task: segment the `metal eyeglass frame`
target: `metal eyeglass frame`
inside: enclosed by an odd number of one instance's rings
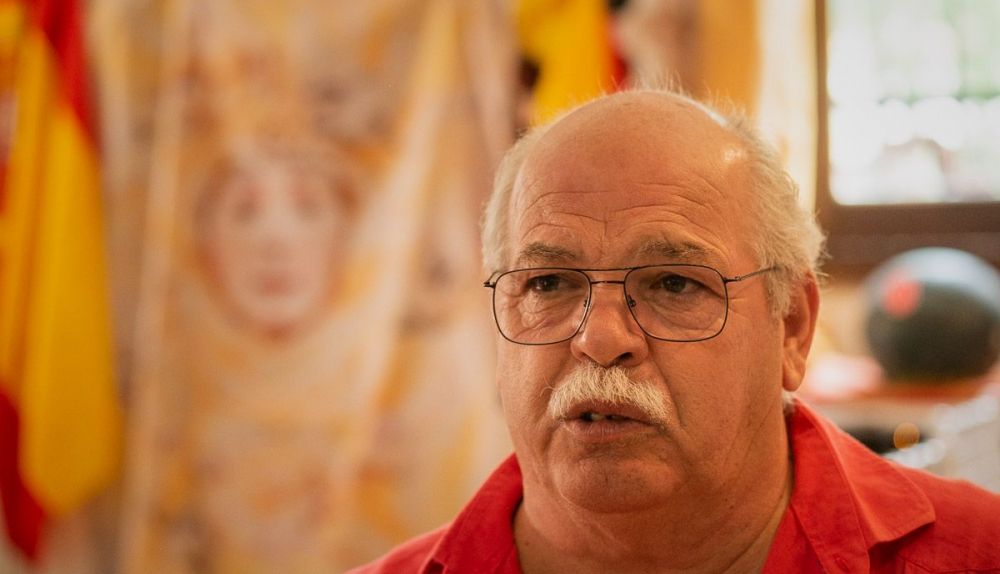
[[[530,346],[541,346],[561,343],[576,337],[586,322],[592,307],[593,284],[621,284],[627,307],[636,324],[644,334],[654,339],[667,342],[699,342],[714,338],[723,332],[728,320],[729,306],[728,285],[765,273],[777,270],[777,266],[762,268],[752,272],[727,278],[718,270],[710,266],[699,264],[670,263],[618,268],[588,269],[557,267],[522,268],[493,273],[482,285],[493,290],[492,305],[494,320],[498,330],[503,338],[515,344]],[[625,289],[625,284],[630,274],[638,270],[646,269],[652,267],[697,267],[714,272],[722,280],[725,299],[725,310],[722,323],[714,334],[696,339],[673,339],[658,337],[648,332],[635,315],[634,307],[636,303]],[[540,343],[526,343],[513,340],[505,334],[500,326],[496,311],[496,287],[499,280],[507,274],[533,269],[579,272],[588,279],[588,293],[585,299],[586,309],[576,329],[571,335],[556,341]],[[587,272],[614,272],[625,271],[625,275],[619,280],[595,280],[589,276]]]

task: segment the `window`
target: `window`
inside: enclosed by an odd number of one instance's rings
[[[1000,263],[1000,42],[995,41],[1000,27],[1000,3],[993,0],[825,0],[818,3],[817,18],[820,137],[817,204],[820,219],[830,235],[832,267],[869,267],[900,251],[924,245],[941,245],[965,249]]]

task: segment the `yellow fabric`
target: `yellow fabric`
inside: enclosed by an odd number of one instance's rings
[[[701,74],[703,85],[688,87],[697,95],[730,102],[748,111],[755,111],[758,88],[760,51],[758,39],[758,0],[703,0],[699,5],[699,33],[702,63]]]
[[[539,74],[533,97],[533,123],[543,123],[565,109],[614,89],[612,52],[608,36],[608,15],[604,0],[518,0],[516,6],[516,18],[518,34],[523,54],[539,66]]]
[[[5,266],[2,278],[0,349],[0,367],[21,416],[21,473],[27,485],[48,512],[57,515],[72,510],[112,479],[118,467],[121,435],[121,415],[114,378],[110,308],[108,298],[99,183],[94,149],[63,92],[53,51],[40,30],[28,29],[19,48],[15,84],[17,108],[16,126],[7,175],[7,209],[2,229]]]

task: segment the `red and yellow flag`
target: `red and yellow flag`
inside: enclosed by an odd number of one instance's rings
[[[9,539],[31,560],[39,554],[44,522],[74,509],[110,482],[117,472],[121,443],[121,414],[114,377],[111,323],[98,167],[85,82],[81,9],[78,0],[0,0],[0,241],[0,491]]]
[[[532,94],[532,124],[544,123],[565,109],[618,89],[623,78],[624,72],[614,46],[610,14],[606,0],[516,0],[515,13],[519,43],[523,56],[538,67],[537,81]]]

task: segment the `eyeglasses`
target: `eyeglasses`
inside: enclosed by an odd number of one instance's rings
[[[543,268],[518,269],[494,274],[483,285],[493,290],[493,311],[497,326],[502,336],[513,343],[528,345],[543,345],[559,343],[573,338],[582,327],[592,306],[593,284],[621,284],[629,311],[643,332],[654,339],[675,342],[692,342],[710,339],[721,333],[727,321],[729,305],[728,285],[777,269],[772,267],[733,277],[725,277],[713,267],[691,264],[662,264],[625,268],[601,269]],[[593,280],[587,272],[610,272],[626,271],[622,280]]]

